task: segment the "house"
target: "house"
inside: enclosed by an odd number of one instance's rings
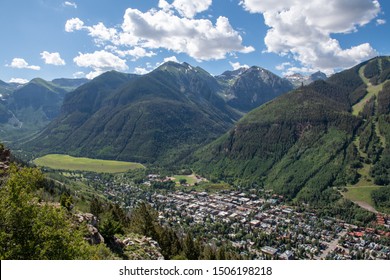
[[[250,220],[250,225],[253,227],[258,227],[259,226],[261,222],[258,220],[252,220],[251,222]]]
[[[285,252],[280,255],[280,259],[285,260],[293,260],[294,258],[294,253],[292,251],[286,250]]]
[[[265,246],[261,248],[261,251],[266,254],[271,256],[275,256],[278,251],[278,249],[268,246]]]

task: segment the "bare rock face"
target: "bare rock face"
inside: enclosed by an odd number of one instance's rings
[[[1,170],[0,175],[7,171],[9,167],[10,162],[10,158],[11,154],[9,149],[5,149],[3,145],[1,143],[0,145],[0,172]]]
[[[88,230],[88,234],[85,238],[90,244],[95,245],[100,244],[105,242],[104,238],[103,237],[100,233],[97,228],[98,221],[97,217],[90,213],[77,213],[75,216],[77,220],[78,223],[83,224],[81,223],[86,223],[87,228]]]
[[[76,216],[78,220],[79,223],[87,222],[85,223],[90,224],[95,227],[96,227],[98,223],[98,218],[92,214],[90,213],[77,213]]]
[[[88,223],[87,227],[90,235],[85,239],[92,245],[96,245],[99,244],[104,243],[104,239],[102,235],[99,232],[97,228],[89,224]]]

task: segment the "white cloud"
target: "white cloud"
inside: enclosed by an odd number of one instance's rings
[[[40,66],[30,65],[22,58],[14,58],[11,63],[10,65],[5,65],[12,68],[23,69],[27,69],[36,70],[36,71],[40,70]]]
[[[164,10],[165,11],[167,11],[171,9],[172,8],[172,4],[171,6],[167,1],[163,0],[159,0],[158,7]]]
[[[192,18],[198,13],[208,10],[212,3],[212,0],[196,0],[198,1],[190,0],[175,0],[172,4],[172,5],[179,13],[179,14],[188,18]]]
[[[153,9],[144,13],[136,9],[127,9],[124,16],[124,20],[121,29],[112,28],[108,28],[102,23],[92,26],[85,26],[83,22],[77,18],[70,19],[66,22],[65,29],[68,33],[77,30],[88,30],[90,35],[98,45],[113,45],[117,47],[118,55],[133,54],[135,60],[143,56],[151,56],[155,55],[154,50],[162,48],[179,53],[185,53],[199,61],[205,60],[222,59],[228,54],[236,52],[247,53],[254,51],[253,46],[243,46],[242,38],[238,31],[234,30],[226,17],[219,17],[214,25],[209,19],[194,19],[177,16],[167,7],[171,5],[167,2],[162,0],[159,2],[160,10]],[[184,8],[185,1],[175,1],[172,3]],[[141,53],[142,48],[146,51]],[[204,3],[209,1],[198,1]],[[200,7],[195,10],[200,11]],[[133,48],[128,50],[129,46]]]
[[[74,18],[67,20],[67,21],[65,25],[65,31],[68,32],[72,32],[78,30],[80,30],[84,28],[84,22],[82,21],[78,18]]]
[[[386,24],[386,20],[384,19],[377,19],[376,24],[378,25],[382,25]]]
[[[85,76],[89,79],[91,79],[109,70],[124,71],[128,70],[128,66],[126,65],[126,61],[118,57],[113,54],[103,50],[101,51],[96,51],[93,53],[87,53],[85,54],[81,53],[73,59],[77,66],[82,67],[91,68],[94,70]]]
[[[63,60],[58,52],[50,53],[46,51],[40,53],[41,57],[45,62],[47,64],[55,65],[57,66],[61,66],[66,64],[64,60]]]
[[[132,46],[137,45],[146,48],[154,49],[163,48],[179,53],[185,53],[199,61],[203,60],[222,59],[226,57],[226,54],[234,51],[245,53],[252,52],[255,48],[242,46],[242,38],[238,32],[233,29],[226,17],[219,17],[214,25],[210,20],[202,19],[198,20],[194,19],[181,18],[168,12],[162,10],[156,11],[151,10],[145,13],[135,9],[127,9],[124,18],[124,22],[122,26],[123,31],[120,37],[120,44]]]
[[[341,47],[339,42],[330,36],[333,34],[356,32],[358,27],[362,26],[368,23],[378,15],[380,11],[380,6],[378,1],[374,0],[357,0],[353,1],[321,0],[310,1],[302,0],[282,0],[278,1],[268,0],[242,0],[241,5],[248,11],[254,13],[262,13],[264,17],[266,25],[270,27],[264,40],[267,47],[267,51],[284,55],[287,54],[292,54],[293,58],[299,61],[304,67],[312,69],[319,69],[327,73],[333,72],[335,68],[347,68],[376,55],[376,51],[367,43],[345,49]]]
[[[145,49],[137,46],[133,48],[134,49],[123,51],[119,50],[115,50],[115,51],[118,55],[122,57],[129,56],[133,57],[131,61],[135,61],[139,59],[140,58],[147,57],[151,57],[157,55],[155,52],[151,51],[148,51]]]
[[[212,4],[212,0],[199,0],[195,1],[191,0],[174,0],[172,4],[169,4],[167,1],[163,0],[159,0],[158,7],[165,11],[165,12],[169,12],[171,13],[172,9],[174,9],[182,16],[188,18],[194,18],[195,15],[199,13],[203,12],[209,9],[209,8]]]
[[[8,83],[12,83],[25,84],[29,82],[29,80],[21,78],[11,78],[8,82]]]
[[[89,31],[89,35],[94,38],[95,38],[95,42],[98,44],[102,44],[107,41],[117,42],[118,38],[117,30],[113,28],[108,28],[101,22],[99,22],[99,23],[91,27],[84,27]]]
[[[139,67],[135,67],[134,72],[135,74],[142,75],[149,73],[151,70],[149,70],[145,68]]]
[[[65,1],[63,4],[65,6],[72,7],[76,9],[77,9],[77,4],[74,2]]]
[[[306,74],[304,75],[309,75],[319,70],[307,67],[300,67],[292,66],[287,69],[287,70],[282,73],[283,76],[287,76],[292,75],[297,73]],[[328,73],[324,73],[326,74],[330,76],[330,75],[334,73],[332,71]]]
[[[293,65],[289,62],[286,62],[282,63],[276,66],[275,69],[280,71],[284,71],[287,67],[289,67]]]
[[[240,62],[236,62],[234,63],[230,61],[229,60],[229,64],[232,66],[233,70],[237,70],[241,68],[249,68],[249,66],[245,64],[243,65],[240,64]]]
[[[84,72],[80,71],[79,72],[75,72],[73,75],[73,78],[77,79],[81,78],[85,78],[86,74]]]
[[[168,62],[173,62],[180,63],[180,62],[177,58],[176,56],[170,56],[172,57],[168,57],[164,58],[163,63]]]

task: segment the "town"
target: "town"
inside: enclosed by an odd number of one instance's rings
[[[167,182],[168,179],[147,175],[142,183],[136,184],[131,180],[119,177],[102,178],[96,174],[92,175],[87,179],[94,182],[96,190],[101,191],[105,197],[129,211],[141,200],[149,202],[158,212],[160,224],[172,227],[179,233],[192,232],[194,237],[201,237],[203,241],[214,247],[225,245],[231,246],[246,259],[325,259],[340,260],[363,259],[390,259],[390,217],[377,214],[376,228],[366,227],[359,227],[331,217],[320,217],[313,211],[309,210],[305,207],[288,205],[282,196],[275,195],[269,190],[254,188],[246,190],[237,190],[233,188],[214,192],[204,191],[198,191],[193,188],[184,188],[177,186],[170,190],[152,189],[152,182]],[[80,180],[77,174],[72,179]]]
[[[238,191],[213,193],[191,191],[186,193],[181,191],[170,192],[165,195],[159,194],[153,195],[153,205],[159,210],[161,223],[176,227],[200,228],[209,242],[218,245],[225,242],[229,242],[243,254],[252,259],[361,259],[390,259],[390,222],[389,218],[384,226],[388,230],[376,230],[368,228],[360,228],[332,218],[320,219],[314,213],[298,211],[285,205],[282,198],[265,193],[264,198],[260,198],[255,194],[256,190],[252,190],[252,194]]]

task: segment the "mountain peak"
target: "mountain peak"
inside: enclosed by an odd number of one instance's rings
[[[180,63],[172,61],[167,61],[157,68],[156,70],[171,71],[195,71],[195,73],[198,69],[198,67],[194,67],[188,63],[186,62]]]
[[[300,73],[295,73],[288,75],[284,76],[284,78],[285,78],[291,82],[294,86],[296,88],[301,86],[302,85],[307,85],[315,81],[320,80],[325,80],[328,78],[326,74],[320,71],[316,71],[318,72],[313,73],[310,75],[304,75]]]
[[[246,67],[240,67],[240,68],[233,70],[228,70],[217,76],[217,78],[223,79],[226,80],[232,79],[236,78],[241,75],[250,68]]]
[[[316,72],[312,74],[311,74],[309,78],[313,81],[320,80],[325,80],[327,79],[327,75],[324,73],[320,71],[318,71]]]

